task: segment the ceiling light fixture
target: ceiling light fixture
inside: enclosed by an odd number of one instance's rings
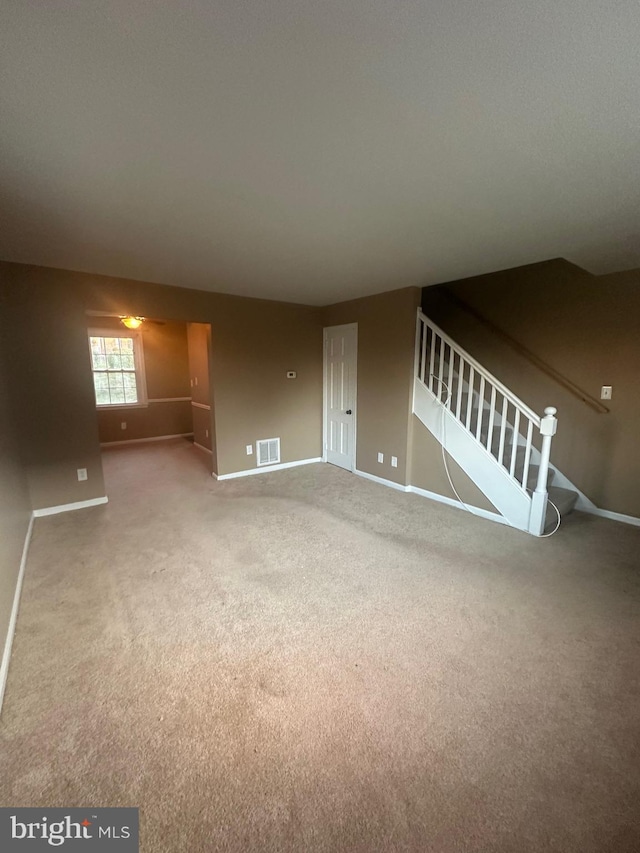
[[[132,330],[138,329],[144,321],[144,317],[134,316],[121,316],[120,319],[124,326]]]

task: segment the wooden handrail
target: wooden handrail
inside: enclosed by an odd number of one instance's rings
[[[610,409],[605,406],[598,400],[590,395],[526,347],[520,343],[474,308],[459,297],[443,288],[439,290],[454,305],[472,316],[496,336],[529,361],[553,380],[598,413],[609,413]]]

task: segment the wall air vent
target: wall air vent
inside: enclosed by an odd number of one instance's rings
[[[275,464],[280,462],[280,438],[271,438],[273,439],[258,440],[256,443],[256,456],[258,466]]]

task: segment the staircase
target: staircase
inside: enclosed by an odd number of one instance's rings
[[[554,530],[562,518],[572,511],[578,498],[578,492],[552,485],[556,472],[550,465],[551,442],[557,427],[556,410],[549,406],[540,417],[451,339],[419,310],[417,321],[413,402],[413,411],[487,497],[510,525],[538,536]]]

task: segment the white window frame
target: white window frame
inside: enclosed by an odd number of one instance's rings
[[[143,337],[139,330],[128,330],[124,326],[122,330],[111,328],[88,328],[89,357],[92,380],[94,372],[105,372],[103,371],[94,371],[91,353],[90,337],[130,338],[133,340],[134,360],[134,368],[136,379],[138,402],[134,403],[112,403],[98,404],[96,399],[95,405],[98,410],[128,409],[135,408],[148,408],[148,399],[144,356]],[[95,385],[94,387],[94,400],[95,398]]]

